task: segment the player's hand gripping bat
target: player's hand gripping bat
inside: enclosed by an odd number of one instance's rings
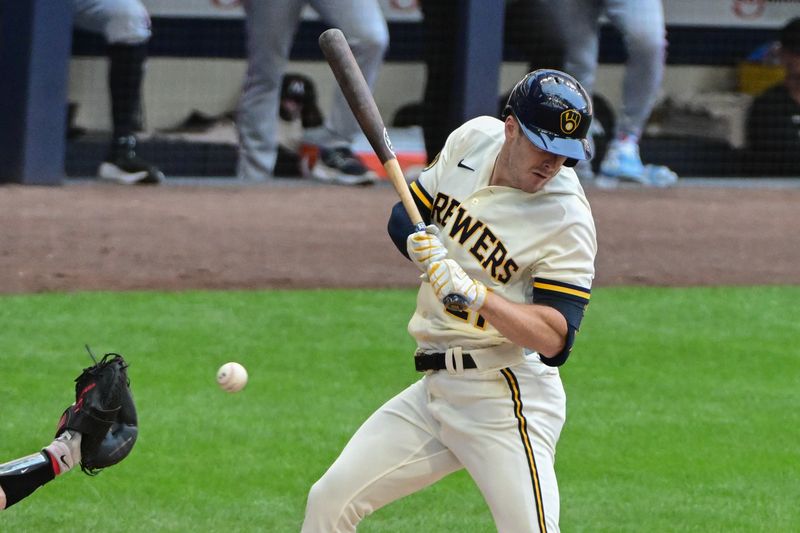
[[[415,231],[425,231],[425,224],[411,195],[406,181],[395,154],[385,126],[371,92],[341,30],[333,28],[322,33],[319,38],[319,44],[342,91],[352,111],[367,139],[381,162],[411,221],[415,226]],[[459,294],[449,294],[442,300],[449,310],[462,311],[467,309],[467,302]]]

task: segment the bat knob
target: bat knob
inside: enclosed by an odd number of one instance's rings
[[[458,312],[462,312],[468,309],[468,303],[464,297],[458,294],[448,294],[443,300],[444,305],[448,310]]]

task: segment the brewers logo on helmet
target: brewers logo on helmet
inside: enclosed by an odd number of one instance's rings
[[[571,109],[565,111],[561,113],[561,120],[560,124],[562,132],[566,134],[571,134],[579,125],[581,121],[581,115],[576,111]]]

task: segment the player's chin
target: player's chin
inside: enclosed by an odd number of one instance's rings
[[[543,188],[544,186],[552,177],[539,172],[531,172],[527,179],[525,183],[525,188],[526,192],[537,192]]]

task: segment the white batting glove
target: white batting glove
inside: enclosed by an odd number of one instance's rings
[[[429,265],[433,262],[444,259],[447,255],[447,251],[438,236],[440,230],[433,224],[426,226],[425,231],[414,232],[407,237],[407,249],[409,256],[414,263],[422,272],[426,272]]]
[[[469,277],[456,261],[449,259],[432,262],[428,267],[426,274],[437,297],[441,301],[450,294],[457,294],[465,299],[469,308],[477,312],[482,307],[486,297],[487,287],[482,283]]]

